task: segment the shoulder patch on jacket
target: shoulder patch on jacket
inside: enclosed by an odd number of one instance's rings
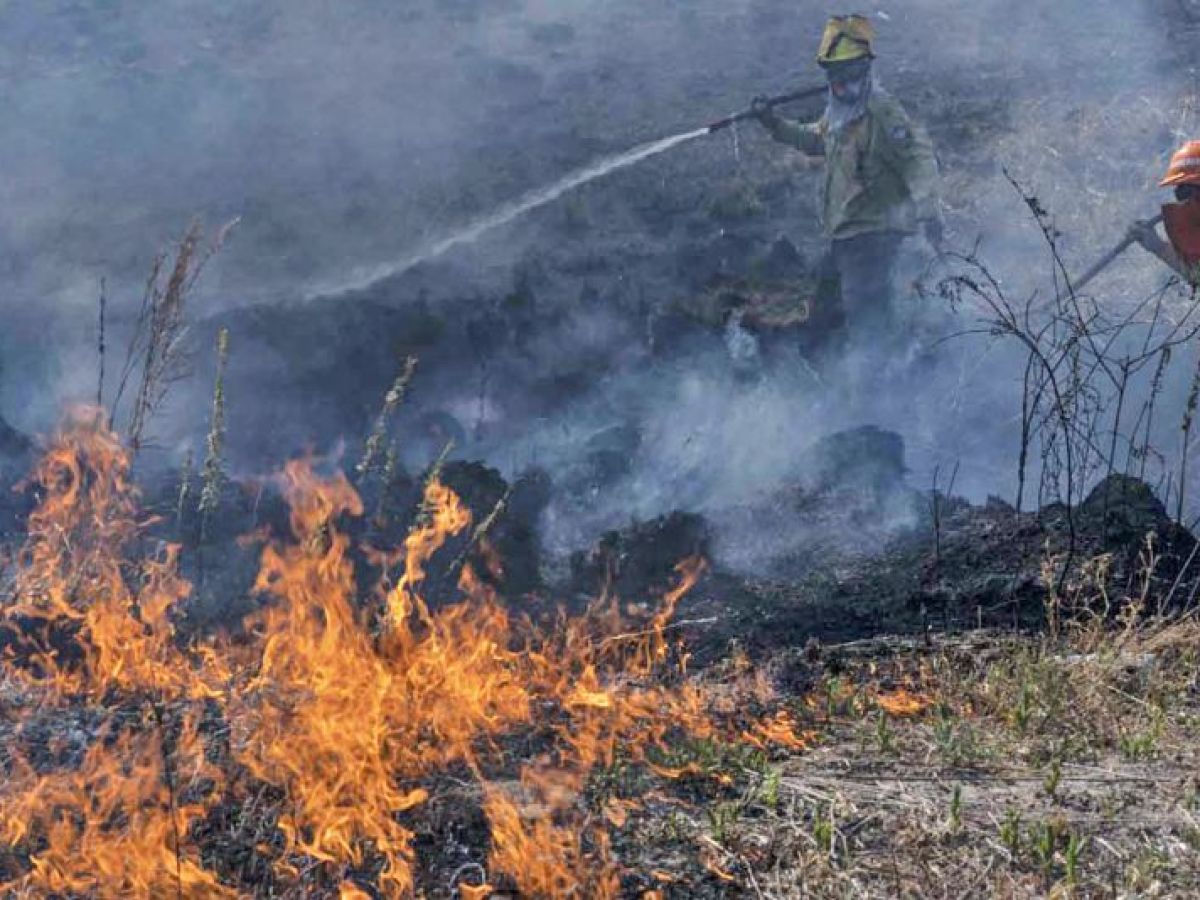
[[[892,124],[889,129],[889,135],[892,140],[901,143],[906,143],[912,140],[913,135],[911,129],[903,122]]]

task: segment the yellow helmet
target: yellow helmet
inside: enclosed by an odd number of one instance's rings
[[[874,58],[872,46],[875,36],[874,27],[866,16],[855,14],[831,17],[825,28],[817,58],[818,63],[823,66]]]

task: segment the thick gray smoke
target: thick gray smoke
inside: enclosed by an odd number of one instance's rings
[[[607,0],[382,0],[9,4],[0,11],[0,66],[7,137],[0,145],[4,182],[3,413],[22,428],[46,430],[63,402],[95,392],[95,294],[106,276],[116,335],[127,325],[152,256],[198,215],[213,227],[238,215],[242,223],[205,278],[194,313],[213,313],[295,299],[355,282],[355,273],[388,268],[595,158],[689,129],[745,105],[751,96],[820,82],[812,60],[827,4],[792,0]],[[563,320],[525,346],[522,377],[481,390],[470,358],[461,377],[427,386],[443,409],[484,436],[471,449],[513,473],[532,463],[565,470],[598,435],[627,426],[640,432],[631,472],[588,511],[587,529],[682,505],[704,510],[728,508],[795,476],[799,448],[837,429],[868,423],[896,429],[907,439],[914,484],[960,463],[959,489],[970,494],[1012,493],[1021,361],[1008,347],[985,337],[937,346],[936,361],[898,370],[878,387],[892,354],[865,346],[817,374],[794,347],[775,353],[763,378],[743,378],[720,338],[667,362],[644,365],[651,338],[614,309],[642,305],[647,326],[704,280],[696,273],[750,232],[761,243],[783,232],[814,265],[822,249],[814,217],[815,169],[747,126],[735,133],[698,141],[560,199],[546,209],[448,252],[428,277],[430,309],[470,310],[473,295],[503,294],[526,263],[555,270],[538,295],[538,314]],[[978,251],[1015,298],[1048,288],[1051,269],[1042,237],[1002,168],[1045,204],[1061,230],[1063,258],[1080,269],[1160,201],[1153,184],[1172,148],[1195,129],[1196,32],[1183,30],[1198,14],[1189,4],[1160,0],[1073,2],[907,0],[875,4],[881,82],[931,128],[943,162],[945,207],[952,245]],[[275,398],[253,395],[267,371],[305,378],[309,360],[235,332],[233,400],[244,420],[269,422]],[[557,375],[584,357],[603,361],[593,388],[545,421],[502,421],[520,406],[504,394]],[[907,352],[923,358],[945,331],[971,327],[906,288]],[[1096,289],[1114,304],[1135,303],[1166,277],[1159,265],[1135,249]],[[173,447],[195,431],[207,387],[202,379],[179,395],[163,439]],[[371,299],[399,309],[418,299],[415,280],[371,292]],[[923,273],[926,249],[914,244],[902,277],[906,286]],[[769,218],[737,218],[748,184]],[[697,210],[735,208],[700,235]],[[348,374],[345,389],[367,411],[377,401]]]

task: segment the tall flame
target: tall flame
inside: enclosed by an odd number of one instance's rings
[[[591,811],[583,798],[595,770],[621,761],[650,764],[646,754],[681,734],[708,735],[714,730],[705,693],[675,666],[667,629],[679,602],[705,571],[702,560],[686,560],[659,610],[639,628],[622,621],[615,598],[605,598],[582,616],[562,612],[548,629],[512,617],[469,560],[460,567],[458,602],[432,606],[422,595],[427,569],[447,544],[469,533],[472,515],[450,488],[434,478],[426,486],[421,519],[394,556],[400,576],[364,593],[344,521],[362,515],[362,502],[344,476],[319,477],[308,462],[291,462],[282,475],[292,534],[266,542],[254,588],[262,603],[239,639],[183,643],[173,626],[192,588],[178,573],[178,548],[164,545],[140,557],[138,547],[150,542],[123,448],[97,411],[77,411],[32,476],[42,492],[0,625],[12,639],[0,666],[23,692],[20,727],[2,733],[8,762],[0,794],[0,882],[11,895],[242,897],[240,877],[201,849],[223,811],[264,795],[275,799],[262,824],[270,836],[245,849],[265,861],[277,886],[302,894],[319,888],[344,898],[413,896],[416,890],[414,832],[418,812],[447,772],[475,779],[493,836],[487,881],[505,879],[529,897],[616,897],[621,882],[605,823],[622,823],[632,803]],[[76,719],[90,724],[69,740],[39,744],[34,735]],[[541,749],[516,770],[508,753],[515,738]],[[753,740],[795,737],[782,719],[756,731]],[[460,558],[497,561],[487,544]]]

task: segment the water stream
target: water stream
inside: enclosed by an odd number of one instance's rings
[[[663,153],[677,146],[707,134],[707,127],[644,144],[619,154],[607,157],[571,172],[552,184],[529,192],[520,197],[442,237],[427,243],[420,249],[397,261],[359,270],[340,283],[323,287],[314,294],[331,295],[364,289],[382,280],[401,274],[418,265],[440,256],[456,246],[471,243],[487,233],[508,224],[521,216],[556,200],[568,192],[612,173]]]

